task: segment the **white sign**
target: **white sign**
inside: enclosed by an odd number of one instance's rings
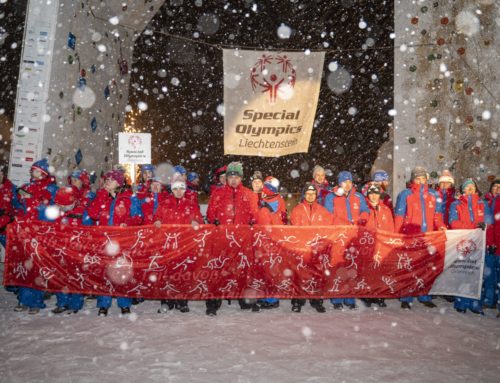
[[[325,53],[321,52],[306,54],[302,52],[288,52],[223,50],[224,68],[224,154],[275,157],[295,153],[308,152],[309,144],[314,122],[318,100]]]
[[[147,164],[151,163],[151,133],[119,133],[119,163],[126,164],[126,163],[133,164]]]

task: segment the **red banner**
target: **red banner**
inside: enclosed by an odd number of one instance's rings
[[[323,226],[305,227],[283,226],[252,226],[174,225],[130,227],[68,227],[45,223],[26,225],[16,223],[9,225],[4,275],[4,285],[32,287],[52,292],[61,292],[166,299],[255,298],[269,297],[284,298],[370,297],[389,298],[427,294],[436,278],[443,271],[446,236],[442,231],[410,236],[371,230],[355,226]]]

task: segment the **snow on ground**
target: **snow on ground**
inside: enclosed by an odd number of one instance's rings
[[[282,301],[279,309],[256,313],[241,311],[235,301],[229,307],[226,301],[216,317],[206,317],[203,302],[190,302],[191,312],[185,314],[175,311],[157,315],[158,302],[150,301],[133,307],[131,316],[122,317],[114,302],[108,318],[97,317],[94,300],[87,301],[84,310],[75,315],[54,315],[49,311],[55,306],[55,296],[48,301],[48,308],[33,316],[12,311],[16,303],[15,295],[2,290],[0,297],[0,382],[261,382],[447,382],[498,382],[500,378],[500,319],[495,319],[496,311],[487,310],[484,317],[471,314],[462,315],[454,311],[451,304],[441,299],[435,299],[439,307],[431,310],[417,303],[411,312],[402,311],[397,301],[389,301],[389,308],[375,310],[362,307],[355,311],[334,312],[329,302],[327,314],[317,314],[308,304],[301,314],[291,313],[289,301]]]

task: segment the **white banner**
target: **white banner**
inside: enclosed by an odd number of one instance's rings
[[[324,60],[324,52],[286,52],[223,50],[224,70],[224,154],[229,154],[274,157],[295,153],[308,152],[309,144],[316,112]]]
[[[479,299],[481,295],[482,282],[486,242],[485,232],[480,229],[473,230],[446,230],[447,237],[444,270],[435,281],[429,294],[436,295],[449,295],[475,299]]]
[[[119,163],[126,164],[126,163],[133,164],[147,164],[151,163],[151,133],[119,133]]]

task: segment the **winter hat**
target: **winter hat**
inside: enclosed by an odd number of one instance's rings
[[[279,180],[273,177],[267,177],[265,182],[264,183],[262,192],[267,196],[272,196],[277,194],[279,190],[280,184]]]
[[[389,180],[389,176],[387,172],[383,170],[378,170],[374,172],[372,176],[372,181],[379,182],[387,181]]]
[[[82,183],[83,187],[87,187],[87,189],[90,185],[90,179],[89,175],[85,170],[81,170],[77,169],[72,172],[68,178],[68,184],[71,184],[71,178],[75,178],[80,180]]]
[[[262,172],[258,171],[255,171],[252,176],[251,179],[252,181],[258,179],[262,181],[264,181],[264,178]]]
[[[154,172],[154,166],[151,164],[144,164],[139,168],[141,168],[141,172],[148,171]]]
[[[440,177],[439,178],[438,183],[445,182],[449,182],[453,184],[454,184],[454,179],[451,172],[447,169],[443,170]]]
[[[227,167],[227,173],[226,171],[227,176],[236,176],[243,177],[243,167],[241,163],[239,162],[231,162]]]
[[[224,174],[226,173],[227,169],[227,165],[225,165],[221,167],[217,169],[216,169],[215,173],[217,177],[219,177]]]
[[[325,173],[325,169],[321,166],[319,165],[315,165],[317,166],[314,166],[312,174],[314,179],[315,174],[318,172],[320,172]]]
[[[411,175],[411,180],[413,180],[418,177],[424,176],[424,177],[428,178],[428,174],[426,169],[424,167],[420,166],[417,166],[412,170]]]
[[[353,181],[353,179],[352,174],[348,171],[341,171],[338,175],[338,184],[340,185],[341,183],[350,180],[348,181]]]
[[[42,159],[37,161],[32,164],[31,169],[32,170],[37,169],[41,171],[44,174],[48,176],[49,174],[49,164],[47,159],[45,158]]]
[[[181,174],[182,175],[187,174],[187,170],[181,165],[178,165],[174,167],[174,171]]]
[[[463,193],[463,192],[467,186],[471,184],[475,186],[477,191],[477,186],[475,181],[473,179],[469,178],[470,179],[466,179],[462,184],[460,188],[461,192]]]
[[[313,192],[317,193],[317,189],[316,188],[311,182],[307,182],[304,187],[304,194],[308,191],[315,191]]]
[[[186,189],[186,184],[183,179],[180,173],[175,172],[172,178],[171,188],[172,190],[177,189]]]
[[[76,198],[75,193],[73,188],[69,187],[63,187],[59,189],[58,189],[55,195],[54,201],[57,205],[64,206],[69,206],[76,202]]]
[[[194,180],[199,179],[199,175],[195,172],[189,172],[187,175],[187,179],[189,182],[193,182]]]
[[[125,181],[124,173],[119,170],[111,170],[113,171],[108,171],[104,176],[104,178],[105,180],[109,178],[110,178],[116,181],[119,185],[119,186],[123,186],[123,185]]]

